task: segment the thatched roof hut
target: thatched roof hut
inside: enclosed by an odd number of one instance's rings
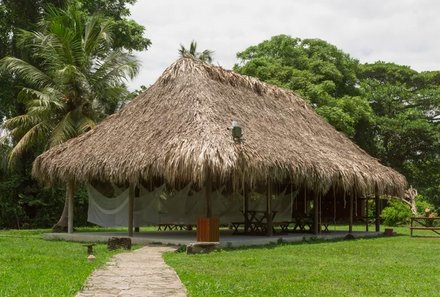
[[[48,183],[71,180],[82,182],[97,180],[119,183],[136,183],[160,178],[171,184],[191,182],[202,186],[208,174],[214,184],[240,183],[244,180],[251,186],[269,180],[275,183],[292,183],[298,186],[311,188],[318,193],[326,193],[333,186],[362,194],[375,193],[402,196],[406,185],[406,179],[394,170],[381,164],[324,120],[301,98],[292,92],[190,58],[181,58],[165,70],[156,83],[117,113],[109,117],[91,131],[49,150],[38,157],[34,162],[33,175],[40,180]],[[244,131],[244,138],[241,142],[234,141],[228,128],[232,120],[237,120]]]

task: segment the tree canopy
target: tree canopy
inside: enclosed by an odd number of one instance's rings
[[[0,121],[9,131],[9,137],[5,137],[5,131],[0,129],[0,223],[3,227],[50,226],[60,214],[63,207],[64,196],[59,188],[43,189],[30,175],[32,161],[42,150],[88,130],[97,122],[120,106],[121,101],[132,98],[125,85],[125,79],[133,75],[137,70],[137,64],[130,52],[136,50],[146,50],[152,42],[144,36],[145,28],[130,19],[129,5],[133,4],[135,0],[120,0],[116,1],[100,0],[81,0],[77,1],[59,0],[18,1],[0,0],[0,52],[3,63],[0,75]],[[83,208],[84,192],[79,189],[77,200]],[[14,167],[6,166],[10,156],[14,157]],[[79,214],[78,220],[86,219]]]
[[[440,92],[440,71],[417,72],[409,67],[380,61],[370,64],[363,64],[338,48],[322,40],[293,38],[286,35],[279,35],[248,48],[237,54],[238,62],[233,69],[239,73],[256,77],[266,82],[294,91],[303,97],[325,118],[337,129],[343,132],[372,155],[378,157],[383,163],[392,167],[406,175],[409,181],[413,185],[432,202],[440,206]]]
[[[138,69],[138,63],[131,54],[112,48],[112,22],[105,17],[93,16],[85,17],[76,6],[72,5],[63,10],[51,8],[39,26],[40,31],[32,32],[23,30],[18,34],[20,47],[32,53],[33,64],[14,57],[6,57],[0,61],[0,69],[13,76],[21,77],[27,86],[20,91],[19,96],[26,106],[26,113],[6,120],[3,127],[8,129],[15,143],[11,153],[12,158],[19,156],[24,151],[34,146],[51,147],[81,134],[94,127],[95,123],[106,115],[114,112],[121,99],[127,96],[124,80],[133,77]]]

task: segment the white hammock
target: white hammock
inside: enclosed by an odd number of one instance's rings
[[[181,190],[166,194],[165,185],[155,188],[152,192],[140,186],[139,197],[134,198],[134,225],[139,226],[163,224],[195,224],[198,218],[204,216],[206,212],[206,202],[204,196],[204,188],[197,192],[191,189],[191,183]],[[113,186],[116,197],[108,197],[104,195],[91,185],[86,184],[89,198],[88,221],[95,224],[106,227],[124,226],[128,226],[128,189],[123,189]],[[213,216],[219,217],[221,224],[228,224],[232,222],[243,221],[243,196],[238,193],[234,193],[226,195],[223,194],[224,187],[212,192],[212,206]],[[272,208],[277,211],[276,220],[290,220],[291,216],[293,194],[284,195],[286,191],[273,198]],[[265,210],[265,196],[254,193],[252,196],[249,209],[256,210]]]

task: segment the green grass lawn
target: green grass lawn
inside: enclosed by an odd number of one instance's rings
[[[440,296],[440,238],[409,238],[407,228],[396,228],[400,236],[357,240],[276,245],[264,247],[222,251],[201,255],[187,255],[183,253],[166,253],[165,258],[167,263],[175,268],[191,296],[333,296]]]
[[[331,241],[288,244],[229,250],[224,250],[206,255],[187,255],[183,253],[165,253],[165,261],[176,269],[191,296],[364,296],[440,296],[440,238],[409,238],[407,228],[397,228],[400,236],[348,241]],[[106,262],[113,253],[108,252],[105,245],[100,244],[95,247],[96,262],[88,263],[86,257],[86,248],[80,243],[57,241],[43,241],[40,235],[48,230],[30,230],[28,231],[0,231],[0,296],[74,296],[81,288],[87,278],[96,267]],[[97,228],[78,228],[82,231],[103,231]],[[363,226],[356,226],[354,230],[362,230]],[[342,225],[336,230],[347,230]],[[419,231],[420,235],[430,235]]]
[[[105,263],[114,252],[108,252],[105,244],[100,244],[94,247],[96,259],[96,261],[91,263],[87,261],[86,247],[79,243],[56,241],[46,241],[41,239],[41,234],[49,230],[30,230],[28,231],[0,231],[0,296],[4,297],[9,296],[74,296],[76,292],[80,290],[85,281],[90,274],[96,267]]]

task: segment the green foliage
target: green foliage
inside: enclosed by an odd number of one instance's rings
[[[416,199],[416,205],[417,211],[419,215],[424,216],[425,214],[425,210],[430,208],[431,212],[434,208],[432,204],[425,200],[427,199],[419,194]]]
[[[256,77],[264,81],[296,92],[309,101],[316,111],[338,130],[350,137],[362,148],[385,164],[394,168],[405,175],[410,183],[424,196],[439,208],[440,204],[440,71],[417,72],[409,67],[379,61],[372,64],[362,64],[334,46],[322,40],[293,38],[285,35],[278,35],[257,45],[252,46],[237,54],[239,63],[234,66],[234,70],[240,73]]]
[[[352,58],[334,46],[322,40],[316,39],[303,39],[295,38],[285,35],[278,35],[255,46],[252,46],[237,54],[240,63],[234,66],[234,70],[242,74],[254,76],[264,81],[296,92],[301,95],[315,107],[320,114],[339,130],[350,136],[354,136],[358,126],[365,121],[368,123],[372,122],[372,114],[368,103],[363,97],[358,97],[359,93],[357,86],[357,74],[359,66],[358,61]]]
[[[384,225],[391,226],[396,226],[408,224],[410,218],[411,218],[412,214],[408,206],[402,202],[397,200],[391,200],[386,208],[383,209],[381,216]]]
[[[363,96],[369,103],[375,114],[376,122],[374,137],[375,146],[374,152],[385,164],[390,165],[406,175],[410,183],[418,189],[420,193],[426,196],[429,201],[439,206],[440,188],[439,184],[440,168],[440,127],[438,119],[440,108],[440,98],[439,73],[435,71],[419,73],[405,66],[396,65],[391,63],[378,62],[373,64],[366,64],[361,66],[360,77]]]
[[[44,230],[30,230],[28,231],[0,231],[0,296],[73,296],[80,290],[87,278],[94,269],[104,264],[116,252],[109,252],[104,244],[99,244],[94,247],[96,259],[94,262],[87,262],[86,248],[80,243],[56,241],[47,241],[40,239]]]
[[[23,88],[19,94],[26,107],[26,114],[7,119],[2,127],[9,130],[15,144],[10,155],[13,160],[29,150],[38,151],[61,143],[93,128],[96,122],[107,114],[114,112],[119,101],[128,95],[123,80],[134,77],[138,69],[138,63],[132,55],[118,50],[112,50],[111,24],[108,19],[96,16],[84,16],[77,6],[71,5],[65,10],[51,8],[40,24],[40,32],[21,31],[19,35],[19,46],[33,53],[34,64],[12,57],[6,57],[0,61],[0,66],[3,71],[22,78],[27,83],[28,87]]]
[[[129,19],[130,13],[127,5],[132,5],[138,1],[134,0],[119,0],[115,1],[103,0],[81,0],[82,5],[85,11],[86,11],[91,15],[98,13],[110,18],[112,23],[111,30],[114,37],[113,48],[118,49],[125,48],[123,49],[140,51],[147,50],[151,44],[151,42],[148,38],[144,37],[145,28],[133,20]]]
[[[38,29],[38,23],[44,15],[45,10],[50,6],[58,8],[64,8],[70,3],[77,5],[82,14],[87,15],[99,14],[108,18],[111,24],[110,29],[113,36],[113,41],[112,45],[114,49],[137,50],[145,50],[151,45],[151,41],[144,36],[145,28],[129,18],[130,14],[128,6],[134,4],[136,0],[78,0],[80,1],[57,0],[19,1],[11,0],[0,1],[0,58],[10,55],[22,59],[27,60],[32,54],[19,47],[17,37],[20,30],[25,30],[32,31]],[[24,85],[20,78],[11,77],[10,75],[0,73],[0,124],[5,117],[12,117],[22,113],[24,109],[21,103],[16,100],[17,95],[20,90],[17,86]]]
[[[182,45],[180,45],[179,53],[181,57],[192,57],[208,63],[212,63],[213,56],[214,52],[210,50],[206,49],[204,51],[200,52],[197,51],[197,43],[194,41],[192,41],[189,49],[186,48]]]
[[[95,123],[116,110],[124,99],[131,99],[122,74],[134,74],[133,58],[127,51],[146,49],[151,44],[150,40],[144,37],[144,28],[129,18],[130,12],[127,5],[133,4],[135,0],[101,1],[82,0],[78,1],[54,0],[24,1],[2,0],[0,4],[0,57],[15,56],[4,60],[4,71],[0,73],[0,124],[7,119],[5,126],[11,129],[11,136],[6,145],[1,140],[0,167],[0,227],[52,226],[61,212],[65,195],[61,188],[45,190],[30,177],[30,173],[33,159],[44,149],[90,129]],[[4,167],[13,146],[15,148],[14,155],[16,160],[14,168],[8,169]],[[83,215],[86,200],[81,198],[76,205]],[[72,12],[70,17],[57,8]],[[79,222],[85,225],[85,219],[79,216]],[[87,28],[88,38],[85,33]]]

